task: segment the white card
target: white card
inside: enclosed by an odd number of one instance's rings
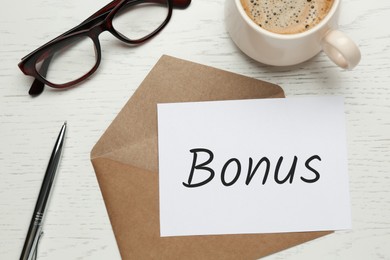
[[[346,136],[343,97],[298,97],[292,98],[158,104],[159,166],[160,212],[160,228],[161,236],[267,233],[331,230],[350,229],[351,223],[347,163]]]

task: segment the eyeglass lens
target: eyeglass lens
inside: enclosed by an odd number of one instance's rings
[[[64,42],[61,42],[61,46],[56,46],[53,48],[55,52],[46,58],[39,59],[35,65],[36,69],[41,76],[50,82],[57,84],[65,84],[86,75],[95,65],[97,60],[96,55],[95,46],[91,38],[84,36],[79,36],[70,38]],[[45,66],[45,62],[51,62],[47,70],[41,70],[41,66]],[[43,75],[41,71],[46,72]]]
[[[75,36],[63,41],[52,47],[53,52],[48,55],[44,54],[37,61],[35,66],[38,73],[46,80],[54,84],[65,84],[71,82],[80,78],[87,74],[95,67],[97,60],[97,53],[95,45],[92,39],[87,36]],[[146,37],[155,31],[166,20],[169,10],[168,5],[168,1],[160,1],[160,3],[138,3],[130,2],[131,4],[124,5],[115,15],[112,20],[112,24],[115,31],[121,36],[129,40],[138,40]],[[48,65],[47,70],[41,68]]]
[[[167,0],[164,4],[151,3],[129,4],[122,7],[116,14],[113,18],[112,23],[114,29],[124,37],[131,40],[138,40],[144,38],[152,33],[164,22],[167,17],[169,9]]]

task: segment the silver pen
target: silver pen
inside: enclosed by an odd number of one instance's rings
[[[64,139],[67,125],[65,121],[62,127],[59,134],[51,155],[37,200],[36,204],[30,224],[26,238],[20,258],[20,260],[27,260],[36,259],[37,255],[37,249],[39,240],[43,233],[42,229],[43,221],[47,207],[48,201],[50,196],[51,190],[54,180],[57,168],[59,164],[63,147]]]

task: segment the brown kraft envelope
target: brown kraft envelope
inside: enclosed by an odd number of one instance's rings
[[[214,68],[182,60],[168,56],[163,56],[154,67],[94,147],[91,153],[91,159],[105,203],[122,259],[256,259],[330,233],[331,232],[310,232],[262,234],[216,235],[198,236],[166,237],[160,237],[158,174],[158,150],[157,103],[200,101],[266,98],[284,98],[284,92],[279,86]]]

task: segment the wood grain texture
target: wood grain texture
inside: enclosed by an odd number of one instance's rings
[[[309,61],[292,67],[275,68],[260,64],[243,55],[231,41],[225,29],[223,18],[224,0],[195,0],[187,10],[175,10],[168,26],[154,39],[139,47],[129,47],[122,44],[108,33],[104,33],[100,36],[103,52],[102,64],[96,74],[79,87],[64,91],[55,91],[47,88],[40,97],[30,98],[27,93],[31,78],[24,76],[17,67],[20,58],[83,20],[108,2],[101,0],[68,1],[48,0],[23,1],[9,1],[0,11],[0,242],[0,259],[15,259],[19,257],[47,162],[55,139],[62,123],[67,119],[69,128],[64,153],[45,224],[45,233],[39,247],[39,259],[120,259],[104,204],[89,157],[90,150],[162,54],[166,54],[279,84],[285,90],[286,96],[313,95],[339,95],[345,97],[353,229],[336,233],[268,257],[269,260],[296,259],[390,259],[390,31],[389,27],[390,1],[343,0],[339,27],[358,43],[362,53],[362,62],[352,71],[342,71],[336,67],[321,53]]]

